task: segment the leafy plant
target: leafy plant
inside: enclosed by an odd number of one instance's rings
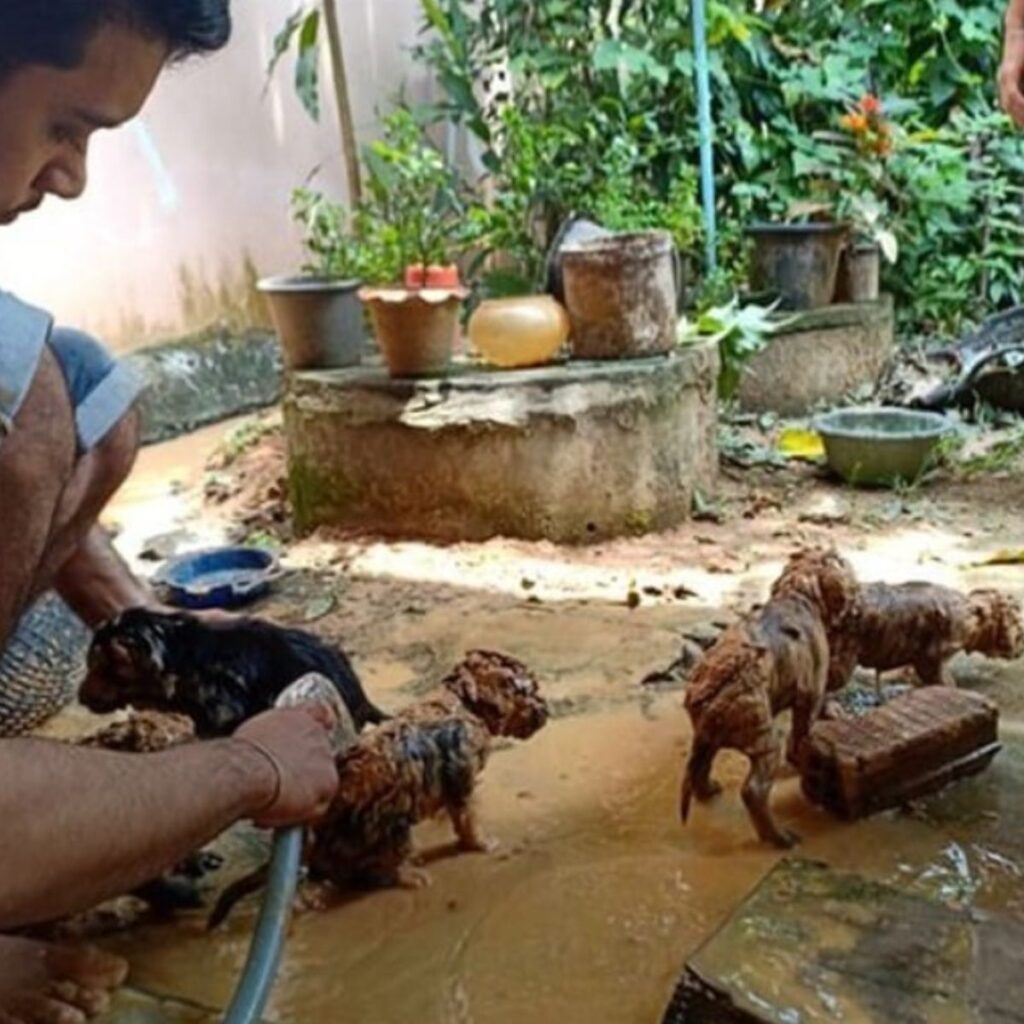
[[[695,319],[681,318],[678,330],[678,341],[681,346],[708,340],[716,341],[719,346],[721,361],[719,380],[719,396],[724,399],[732,398],[739,385],[745,364],[766,346],[772,334],[787,323],[771,319],[778,304],[768,307],[753,304],[742,306],[736,298],[724,306],[714,307],[696,315]]]
[[[369,279],[382,283],[401,279],[404,269],[411,264],[448,264],[463,249],[466,239],[465,206],[458,178],[439,152],[427,139],[410,111],[399,108],[385,120],[383,137],[367,146],[363,155],[367,173],[367,196],[356,216],[356,234],[366,255]]]
[[[364,273],[365,251],[349,227],[347,212],[342,206],[309,189],[299,188],[292,193],[292,216],[303,228],[303,246],[307,256],[304,272],[320,278],[347,280],[360,277]]]

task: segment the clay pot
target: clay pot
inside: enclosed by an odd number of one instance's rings
[[[412,290],[401,288],[363,288],[358,295],[369,310],[373,321],[377,341],[392,377],[418,377],[444,374],[449,365],[457,336],[460,306],[469,293],[463,289],[430,289]]]
[[[754,292],[770,292],[778,295],[784,308],[797,310],[819,308],[831,304],[835,295],[839,258],[848,230],[844,224],[829,223],[759,224],[749,227],[746,233],[754,242],[750,284]]]
[[[671,235],[664,231],[646,231],[593,239],[562,249],[565,296],[572,327],[572,349],[575,358],[600,360],[650,356],[670,352],[676,344],[677,311],[677,289],[673,259],[674,248]]]
[[[469,336],[474,346],[489,363],[504,368],[536,366],[551,362],[558,356],[569,336],[570,322],[565,308],[548,294],[483,301],[469,321]]]
[[[265,278],[258,283],[258,290],[266,296],[271,315],[281,345],[286,368],[293,370],[345,367],[359,365],[364,347],[364,331],[362,311],[357,294],[361,284],[359,280],[343,281],[301,276]]]
[[[430,265],[424,268],[423,264],[412,264],[405,269],[404,282],[407,289],[425,288],[430,289],[457,289],[461,287],[461,283],[458,266],[454,264],[442,265]]]
[[[858,303],[876,302],[879,298],[880,288],[881,253],[876,245],[869,244],[847,245],[842,252],[839,264],[835,298],[835,302]]]

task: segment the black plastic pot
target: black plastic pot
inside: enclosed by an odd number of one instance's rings
[[[807,224],[755,224],[747,228],[746,233],[755,243],[751,266],[751,289],[756,292],[770,292],[778,295],[784,308],[798,310],[819,308],[831,304],[835,294],[840,254],[848,233],[846,225],[833,223],[811,223]]]

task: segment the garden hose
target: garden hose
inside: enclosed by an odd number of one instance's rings
[[[276,977],[283,949],[285,933],[296,893],[303,852],[303,829],[298,827],[280,830],[275,834],[268,884],[245,967],[241,979],[224,1018],[225,1024],[258,1024],[265,1008]]]
[[[275,834],[267,888],[242,976],[224,1017],[224,1024],[259,1024],[278,973],[287,928],[297,889],[303,854],[304,830],[301,826],[278,830]],[[356,730],[349,713],[333,684],[322,676],[312,673],[288,687],[277,700],[276,707],[293,707],[317,704],[329,706],[335,714],[337,723],[332,735],[332,745],[336,754],[355,741]]]

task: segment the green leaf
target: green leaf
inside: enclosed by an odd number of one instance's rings
[[[289,16],[284,25],[274,38],[272,56],[266,72],[268,78],[273,75],[280,61],[287,53],[291,47],[294,38],[307,14],[304,7],[300,7]]]
[[[320,9],[313,9],[306,17],[302,24],[298,43],[299,51],[295,69],[295,88],[304,107],[314,121],[319,121],[320,111],[319,70],[319,37]]]

